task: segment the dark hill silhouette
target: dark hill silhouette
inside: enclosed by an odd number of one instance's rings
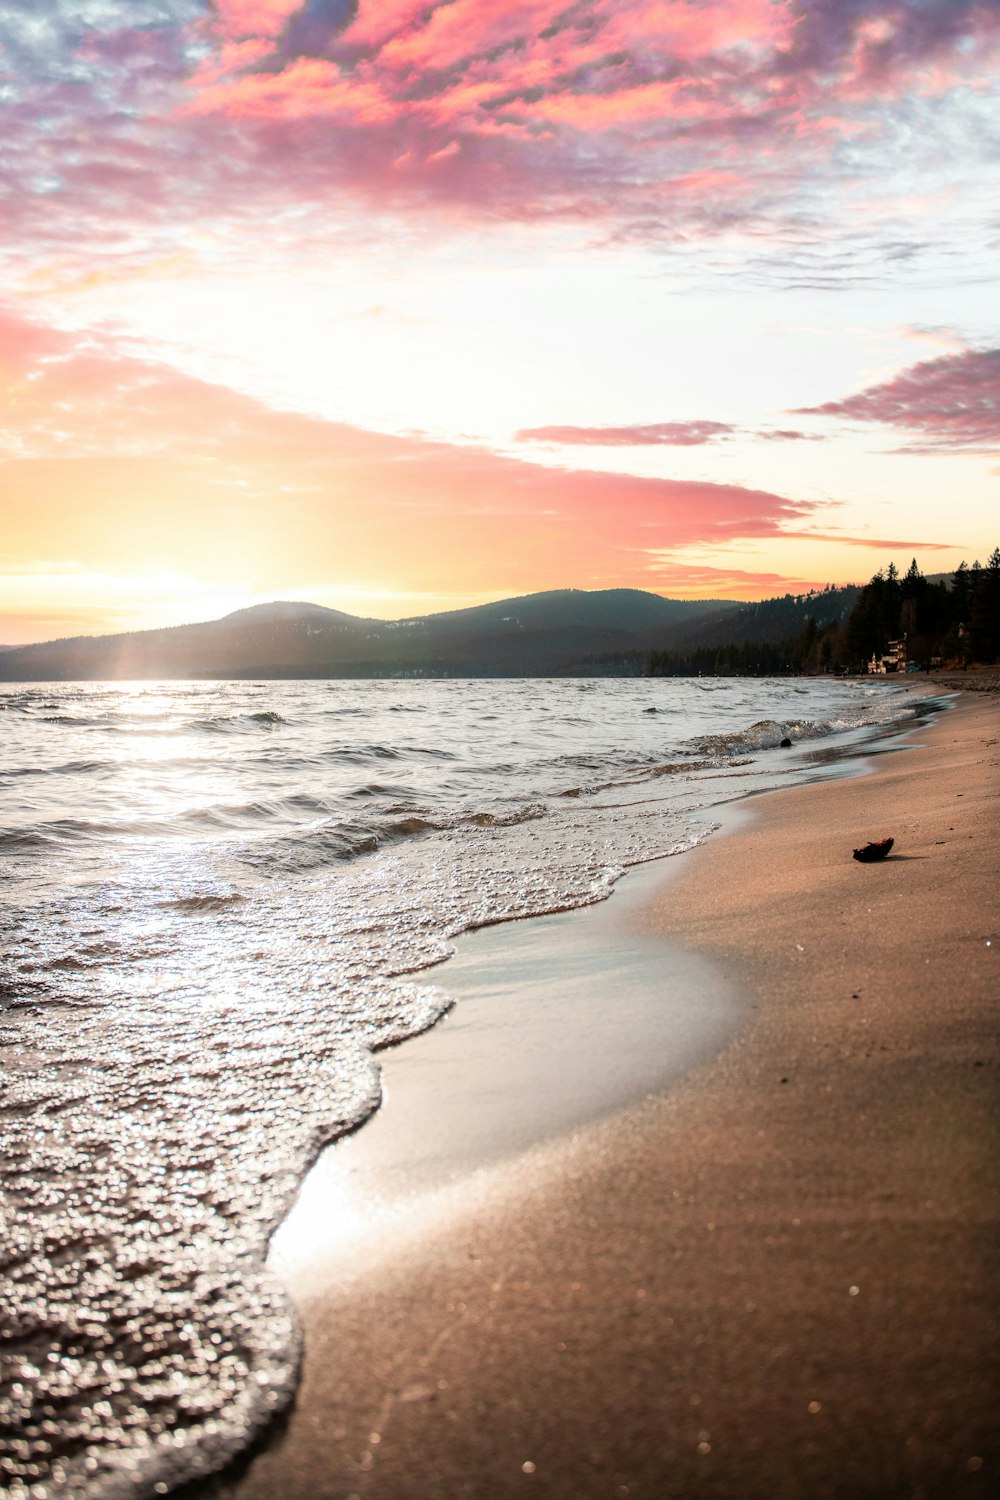
[[[835,587],[828,585],[825,589],[747,604],[727,613],[679,623],[664,631],[658,647],[651,652],[645,667],[654,675],[701,675],[707,672],[725,675],[764,675],[775,672],[827,672],[843,665],[845,633],[861,591],[857,585]]]
[[[681,620],[666,627],[658,643],[659,648],[677,652],[688,650],[750,643],[777,644],[801,634],[810,618],[820,628],[833,623],[846,623],[861,591],[859,585],[847,585],[796,595],[789,594],[757,602],[742,604],[730,610],[706,613],[695,620]]]
[[[635,671],[668,628],[736,608],[721,601],[676,601],[635,589],[595,590],[559,590],[529,595],[465,609],[395,621],[361,618],[309,603],[278,602],[238,610],[216,621],[109,636],[70,638],[0,652],[0,681],[275,678],[422,676],[548,676]]]
[[[296,621],[319,623],[331,625],[337,620],[347,623],[377,623],[317,604],[305,602],[276,601],[254,606],[248,606],[229,613],[219,621],[206,623],[241,622],[256,624]]]

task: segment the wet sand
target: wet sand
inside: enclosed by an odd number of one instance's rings
[[[997,894],[1000,708],[996,696],[978,695],[917,736],[918,748],[878,759],[871,775],[755,799],[727,833],[683,861],[682,877],[654,885],[625,918],[642,945],[658,934],[692,949],[747,1000],[742,1026],[641,1102],[432,1185],[435,1212],[383,1224],[367,1255],[311,1255],[286,1269],[303,1318],[307,1350],[299,1399],[285,1429],[242,1474],[215,1487],[246,1500],[262,1497],[503,1500],[507,1495],[694,1497],[985,1497],[999,1494],[1000,1287],[1000,917]],[[863,867],[849,858],[852,846],[890,832],[898,845],[886,863]]]
[[[599,1120],[677,1081],[701,1059],[718,1052],[743,1014],[737,993],[713,963],[640,930],[640,914],[683,864],[669,859],[632,870],[608,902],[552,916],[489,926],[458,938],[455,955],[425,978],[443,985],[457,1004],[434,1028],[381,1055],[382,1106],[359,1130],[324,1151],[305,1179],[297,1201],[271,1241],[269,1265],[300,1301],[322,1297],[351,1279],[369,1277],[375,1263],[396,1259],[403,1245],[467,1212],[470,1189],[488,1196],[497,1190],[507,1164],[586,1124]]]

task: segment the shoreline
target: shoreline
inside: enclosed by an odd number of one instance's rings
[[[637,914],[688,870],[680,855],[667,855],[628,868],[607,897],[569,910],[488,924],[457,935],[450,957],[414,976],[417,983],[443,987],[455,1003],[432,1026],[379,1054],[381,1102],[356,1130],[325,1145],[303,1180],[297,1198],[271,1238],[266,1264],[299,1305],[364,1274],[358,1268],[396,1253],[400,1236],[411,1241],[462,1208],[471,1181],[674,1085],[697,1063],[719,1051],[744,1022],[741,987],[686,944],[643,929]],[[798,785],[867,774],[878,756],[905,750],[926,721],[881,724],[868,740],[832,747],[806,742]],[[706,839],[746,823],[754,796],[774,794],[770,787],[706,808]],[[931,718],[947,710],[939,692],[915,693],[934,705]],[[499,1190],[496,1180],[475,1183],[484,1192]]]
[[[570,911],[489,925],[458,935],[453,955],[418,978],[445,989],[456,1005],[427,1030],[379,1054],[382,1102],[356,1131],[325,1146],[304,1179],[297,1199],[271,1239],[267,1264],[300,1306],[370,1274],[372,1264],[396,1256],[401,1240],[412,1241],[464,1210],[470,1189],[488,1194],[512,1163],[676,1083],[698,1062],[718,1052],[741,1023],[742,1009],[735,987],[721,978],[716,965],[639,928],[641,914],[657,892],[681,877],[683,861],[670,856],[630,869],[609,898]]]
[[[752,995],[750,1017],[730,1043],[660,1095],[496,1170],[485,1194],[468,1184],[444,1230],[393,1249],[393,1263],[300,1304],[308,1341],[303,1387],[283,1433],[257,1457],[242,1481],[222,1475],[211,1491],[241,1496],[506,1496],[532,1482],[548,1495],[987,1495],[997,1470],[996,1424],[985,1397],[996,1368],[995,1310],[997,1201],[996,1148],[996,1030],[983,1010],[997,955],[908,953],[936,922],[939,949],[970,899],[991,898],[996,862],[996,699],[966,700],[927,730],[913,753],[881,758],[868,775],[782,791],[740,805],[742,827],[702,846],[636,924],[708,956]],[[924,822],[941,821],[946,771],[975,779],[969,746],[990,765],[970,851],[927,840],[913,802],[922,802]],[[870,870],[850,862],[845,821],[873,838],[875,808],[909,824],[888,864]],[[960,1004],[947,1012],[948,1059],[934,1059],[934,1004],[913,1015],[915,980],[941,988],[961,973]],[[970,1196],[967,1165],[947,1126],[965,1118],[978,1195]],[[871,879],[881,879],[875,917],[846,908]],[[944,1187],[933,1199],[915,1189],[915,1169],[931,1166]],[[826,836],[836,839],[836,861],[811,873]],[[826,953],[823,983],[800,952]],[[950,736],[966,745],[961,764],[941,744]]]

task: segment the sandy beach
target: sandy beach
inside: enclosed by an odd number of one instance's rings
[[[304,1325],[306,1354],[298,1401],[283,1428],[242,1470],[211,1485],[211,1493],[251,1500],[423,1500],[508,1497],[783,1497],[985,1497],[1000,1494],[1000,1297],[1000,915],[997,896],[1000,699],[988,693],[967,696],[902,751],[872,758],[870,773],[742,803],[726,830],[623,906],[617,942],[668,943],[710,964],[719,1006],[738,993],[740,1012],[672,1078],[568,1131],[551,1131],[425,1194],[424,1212],[387,1219],[341,1260],[314,1252],[288,1279]],[[897,845],[885,863],[864,867],[850,858],[853,846],[891,833]]]

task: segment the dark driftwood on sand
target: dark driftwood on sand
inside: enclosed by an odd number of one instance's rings
[[[853,850],[853,858],[860,862],[875,862],[885,858],[893,847],[894,839],[890,837],[879,841],[869,842],[862,848]]]

